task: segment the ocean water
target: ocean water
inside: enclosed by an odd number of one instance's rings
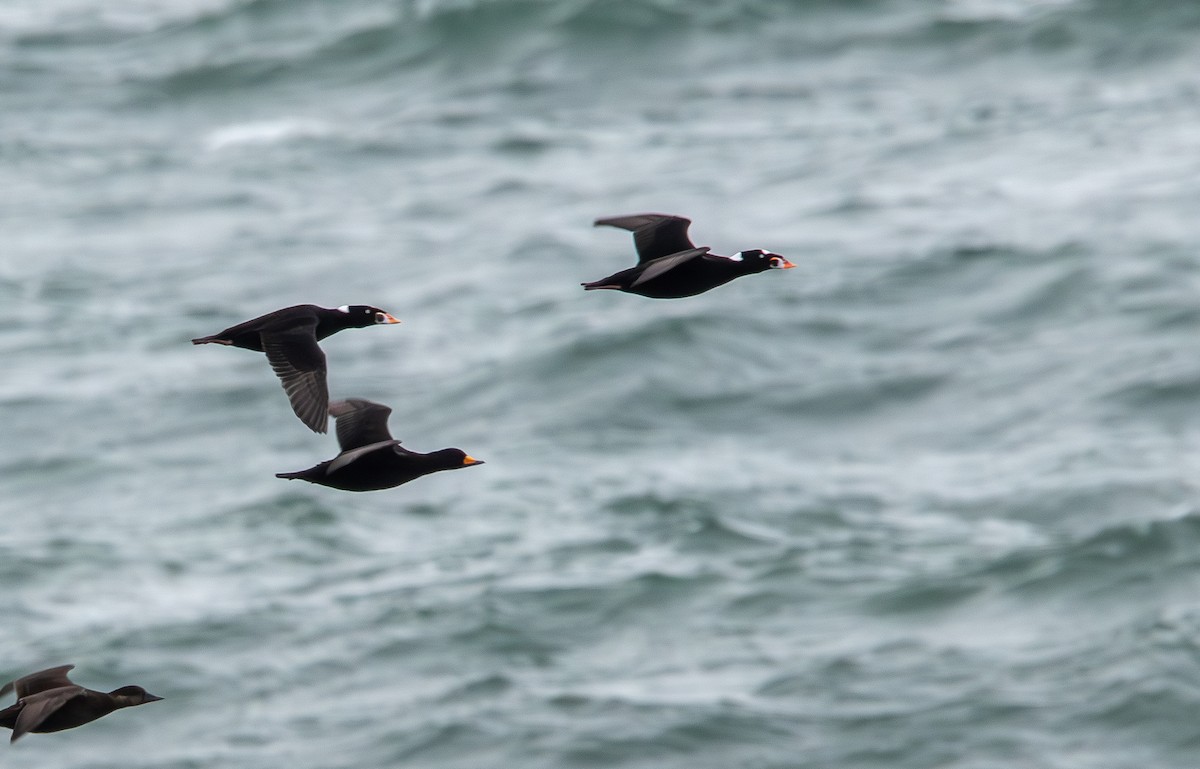
[[[9,767],[695,769],[1196,767],[1200,759],[1200,224],[1200,6],[1186,0],[627,0],[8,0],[0,19],[0,678],[73,662],[77,682],[103,690],[134,682],[167,699],[64,733],[25,737],[0,762]],[[277,307],[374,303],[405,321],[327,339],[331,392],[390,404],[392,433],[420,452],[455,445],[488,463],[382,492],[351,494],[272,477],[335,455],[335,439],[310,433],[294,416],[262,355],[187,342]],[[629,234],[590,226],[595,217],[645,211],[687,214],[695,240],[720,253],[765,246],[798,264],[677,302],[579,288],[633,262]]]

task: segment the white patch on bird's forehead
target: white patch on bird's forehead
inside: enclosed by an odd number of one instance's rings
[[[336,308],[339,311],[343,313],[349,314],[350,310],[349,305],[343,305]]]

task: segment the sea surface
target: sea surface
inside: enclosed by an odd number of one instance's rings
[[[0,680],[71,662],[77,682],[104,691],[133,682],[166,699],[79,728],[1,746],[0,765],[27,769],[1072,769],[1200,767],[1200,3],[1171,0],[6,0],[0,21]],[[356,495],[273,477],[334,456],[336,439],[311,433],[295,418],[263,355],[188,340],[292,303],[379,305],[404,321],[326,339],[331,393],[389,404],[392,432],[414,451],[458,446],[487,464]],[[767,247],[797,263],[684,300],[657,300],[578,287],[634,263],[629,233],[591,226],[594,218],[649,210],[690,216],[694,240],[722,254]]]

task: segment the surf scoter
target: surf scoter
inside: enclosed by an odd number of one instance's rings
[[[647,213],[599,219],[593,224],[615,227],[633,232],[639,260],[637,265],[596,281],[581,283],[585,290],[611,289],[653,298],[682,298],[702,293],[739,277],[772,269],[786,269],[796,266],[780,255],[760,249],[745,250],[731,256],[711,255],[709,247],[696,247],[688,237],[689,218],[664,214]]]
[[[460,468],[484,463],[453,447],[425,454],[410,451],[400,446],[401,441],[393,439],[387,428],[387,420],[392,410],[387,406],[362,399],[348,399],[329,404],[329,413],[336,418],[336,432],[341,452],[337,457],[302,471],[276,474],[277,478],[305,480],[312,483],[349,491],[368,491],[392,488],[433,472]]]
[[[37,672],[9,682],[0,687],[0,697],[14,690],[18,702],[0,711],[0,726],[13,729],[10,743],[30,732],[41,733],[55,732],[80,726],[105,716],[117,709],[135,706],[164,699],[149,693],[140,686],[124,686],[107,693],[84,688],[73,683],[66,675],[75,665],[65,665]]]
[[[213,335],[192,339],[193,344],[220,344],[239,347],[265,353],[272,368],[280,379],[294,411],[303,423],[315,432],[325,433],[327,429],[329,396],[325,355],[318,344],[320,340],[345,329],[401,322],[387,312],[371,306],[354,305],[329,309],[313,305],[299,305],[275,311],[233,326]]]

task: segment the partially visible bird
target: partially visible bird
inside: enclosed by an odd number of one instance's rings
[[[586,290],[611,289],[653,298],[681,298],[702,293],[739,277],[772,269],[786,269],[796,266],[780,255],[760,249],[745,250],[731,256],[710,255],[708,247],[696,247],[689,238],[688,231],[691,221],[684,217],[652,213],[596,219],[595,226],[611,226],[633,232],[639,260],[637,265],[596,281],[581,283]]]
[[[362,399],[349,399],[329,404],[329,411],[336,419],[336,432],[341,452],[337,457],[302,471],[276,474],[277,478],[305,480],[312,483],[349,491],[370,491],[395,487],[430,473],[485,463],[456,448],[448,448],[426,454],[412,452],[400,446],[401,441],[393,439],[386,425],[392,410],[387,406]]]
[[[192,339],[194,345],[213,343],[244,348],[265,353],[272,368],[280,379],[294,411],[303,423],[315,432],[325,433],[327,429],[329,396],[327,382],[326,357],[317,342],[344,329],[401,323],[387,312],[371,306],[354,305],[328,309],[313,305],[298,305],[275,311],[233,326],[213,335]]]
[[[0,687],[0,697],[13,690],[18,698],[16,703],[0,711],[0,726],[12,729],[11,743],[30,732],[47,733],[73,728],[101,718],[117,709],[139,705],[164,699],[149,693],[140,686],[124,686],[107,693],[84,688],[73,683],[66,675],[75,665],[65,665],[37,672],[9,682]]]

